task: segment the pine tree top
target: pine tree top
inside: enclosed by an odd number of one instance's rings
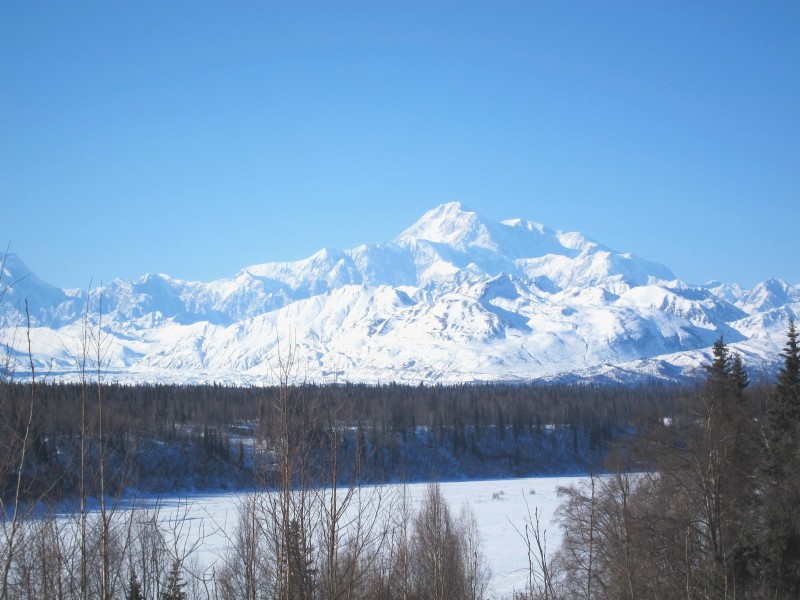
[[[142,592],[141,585],[136,575],[135,570],[131,570],[130,578],[128,587],[128,591],[126,596],[126,600],[145,600]]]
[[[784,364],[779,373],[777,384],[771,397],[768,418],[771,431],[772,445],[776,446],[785,435],[794,435],[796,431],[800,430],[800,350],[798,346],[797,333],[794,322],[790,319],[787,337],[787,342],[782,353]]]
[[[790,318],[786,344],[782,353],[784,360],[784,365],[779,372],[778,381],[778,386],[795,386],[800,385],[800,349],[798,345],[797,333],[794,321]]]
[[[166,589],[164,595],[162,596],[163,600],[187,600],[188,597],[183,588],[185,584],[182,580],[182,567],[180,561],[173,561],[172,568],[165,584]]]

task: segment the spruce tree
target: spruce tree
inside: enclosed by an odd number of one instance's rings
[[[749,384],[749,378],[743,364],[741,357],[738,353],[730,353],[721,336],[714,344],[712,350],[713,358],[711,363],[704,366],[707,372],[707,377],[705,387],[705,395],[713,409],[721,413],[721,418],[739,418],[744,407],[743,402],[744,391]]]
[[[784,365],[779,374],[776,392],[780,397],[779,401],[786,415],[796,422],[800,413],[800,352],[796,328],[793,320],[789,320],[788,340],[783,350]]]
[[[126,595],[126,600],[144,600],[140,582],[139,582],[134,569],[131,569],[130,577],[127,594]]]
[[[768,465],[771,470],[784,471],[788,465],[785,461],[793,456],[798,448],[798,427],[800,427],[800,350],[798,346],[797,333],[794,323],[791,319],[789,323],[788,339],[782,355],[784,364],[779,373],[776,387],[770,398],[768,413],[769,436],[768,441]]]
[[[768,582],[770,586],[769,595],[780,598],[800,598],[800,351],[794,322],[790,320],[787,341],[782,354],[784,364],[779,373],[777,383],[769,401],[766,457],[763,475],[764,521],[764,537],[762,550]]]
[[[730,379],[733,387],[733,391],[736,396],[741,399],[745,390],[749,384],[749,378],[743,366],[741,357],[738,353],[734,353],[731,364],[730,375]]]
[[[721,335],[712,347],[712,360],[710,364],[704,365],[707,375],[703,393],[700,398],[709,419],[709,424],[713,425],[714,429],[718,429],[722,423],[728,422],[735,412],[736,407],[732,401],[733,384],[731,375],[732,361],[730,354]]]
[[[713,358],[711,364],[704,367],[708,373],[706,384],[706,388],[708,392],[722,396],[726,392],[730,382],[731,358],[722,336],[714,343],[712,349]]]
[[[697,461],[698,470],[694,474],[694,483],[703,499],[701,506],[702,519],[707,522],[708,552],[705,557],[708,576],[706,583],[714,595],[725,596],[725,590],[734,589],[742,592],[755,584],[750,556],[758,535],[753,531],[756,492],[752,476],[755,470],[756,446],[749,432],[750,424],[744,393],[749,381],[740,356],[730,353],[721,336],[713,345],[711,363],[705,366],[707,377],[698,412],[704,418],[695,424],[695,431],[688,431],[688,440]]]
[[[163,595],[161,596],[162,600],[187,600],[187,595],[183,588],[185,584],[182,580],[182,566],[179,560],[173,561],[171,570],[164,585],[165,591]]]

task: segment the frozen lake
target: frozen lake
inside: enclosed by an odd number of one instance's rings
[[[491,569],[490,590],[493,597],[501,598],[509,596],[516,589],[521,590],[527,581],[528,559],[525,542],[514,527],[523,531],[529,508],[532,516],[535,508],[539,510],[541,529],[546,530],[547,552],[551,556],[560,543],[561,532],[552,519],[558,504],[557,489],[584,480],[583,476],[570,476],[441,483],[441,488],[453,515],[457,516],[463,505],[467,504],[474,513],[482,538],[483,551]],[[236,493],[215,493],[165,497],[161,499],[162,514],[167,518],[177,512],[180,516],[182,532],[190,540],[202,537],[202,543],[195,554],[202,566],[210,566],[222,555],[236,526],[238,505],[243,495]],[[415,510],[423,499],[427,483],[415,483],[406,486],[406,491]],[[394,492],[398,492],[401,486],[386,486]]]

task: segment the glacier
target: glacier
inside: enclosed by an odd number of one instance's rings
[[[772,376],[778,366],[788,321],[800,314],[800,287],[772,278],[749,289],[718,282],[692,286],[677,279],[668,267],[607,247],[576,232],[561,232],[522,218],[495,222],[455,202],[435,207],[391,241],[342,250],[326,248],[303,260],[250,265],[230,278],[205,283],[179,280],[164,274],[148,274],[135,281],[116,280],[91,290],[60,289],[37,278],[17,255],[7,254],[0,279],[0,338],[10,375],[29,378],[31,369],[54,380],[75,380],[88,369],[107,381],[264,385],[274,383],[289,356],[297,378],[312,382],[429,383],[580,381],[631,383],[650,381],[683,382],[696,378],[710,358],[710,346],[721,336],[743,359],[753,378]]]

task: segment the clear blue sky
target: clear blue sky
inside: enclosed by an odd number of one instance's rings
[[[361,2],[0,2],[0,238],[43,279],[59,286],[78,287],[155,272],[204,281],[227,276],[252,263],[303,258],[323,247],[350,248],[362,243],[390,240],[426,210],[455,199],[492,219],[523,217],[560,229],[579,231],[612,247],[666,264],[682,279],[696,284],[714,278],[749,286],[772,275],[800,284],[800,2],[576,2],[546,1],[426,2],[373,0]]]

